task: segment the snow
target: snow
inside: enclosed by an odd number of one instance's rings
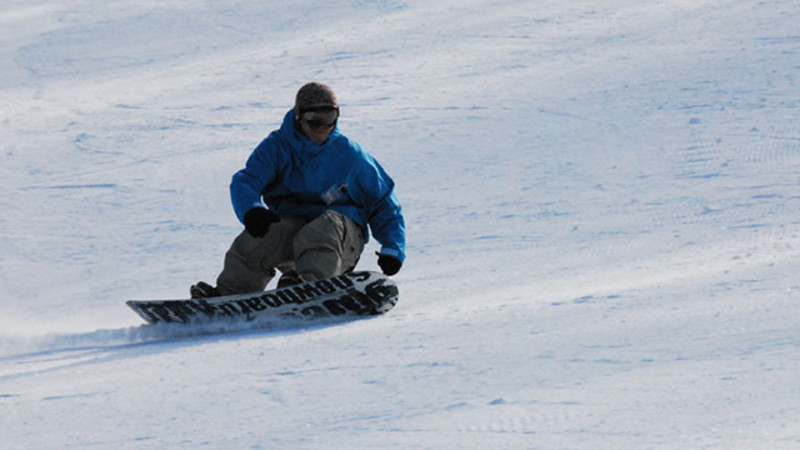
[[[163,1],[9,0],[0,6],[0,212],[0,447],[11,449],[90,448],[447,448],[636,449],[649,448],[800,449],[800,310],[795,306],[800,289],[800,125],[798,2],[745,0],[465,0],[419,1]],[[196,280],[214,281],[229,243],[240,230],[229,203],[228,182],[256,144],[279,124],[298,87],[309,79],[331,83],[342,101],[341,129],[374,153],[396,180],[408,227],[408,260],[397,277],[401,302],[385,316],[352,322],[270,326],[147,327],[123,302],[129,298],[181,298]],[[372,241],[358,268],[377,270]]]

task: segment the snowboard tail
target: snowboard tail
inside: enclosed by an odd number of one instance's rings
[[[125,303],[150,324],[163,323],[198,323],[226,319],[254,320],[260,317],[319,318],[342,316],[365,316],[381,314],[391,310],[399,299],[399,292],[395,283],[385,275],[368,270],[348,273],[322,280],[271,290],[237,295],[207,298],[175,300],[130,300]]]

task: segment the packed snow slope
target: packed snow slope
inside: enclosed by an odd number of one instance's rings
[[[0,449],[98,448],[249,448],[314,449],[393,448],[680,449],[800,449],[800,279],[800,33],[800,2],[784,0],[485,0],[171,1],[5,0],[0,7],[0,418]],[[147,327],[123,304],[127,298],[183,298],[192,282],[215,279],[230,241],[241,230],[228,200],[228,181],[260,140],[277,127],[300,84],[321,80],[336,88],[342,107],[341,129],[372,152],[395,178],[408,226],[408,260],[397,277],[401,302],[386,316],[345,323],[209,327]],[[373,241],[358,268],[376,269]]]

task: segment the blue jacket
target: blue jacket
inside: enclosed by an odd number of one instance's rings
[[[382,246],[381,253],[393,256],[403,261],[405,257],[405,227],[400,205],[394,193],[394,182],[375,159],[358,144],[341,133],[337,126],[324,144],[318,145],[295,129],[294,110],[289,110],[279,130],[274,131],[255,148],[243,169],[233,176],[230,189],[233,206],[238,219],[243,222],[244,213],[255,207],[267,207],[282,216],[298,216],[311,220],[331,208],[349,217],[362,227],[371,229],[372,234]]]

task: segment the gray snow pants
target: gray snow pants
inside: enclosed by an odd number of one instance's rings
[[[333,210],[330,210],[310,221],[297,217],[281,217],[280,221],[271,225],[267,234],[262,238],[255,238],[244,231],[235,239],[225,256],[224,268],[217,279],[217,288],[222,295],[228,295],[253,292],[263,290],[275,275],[277,269],[283,272],[294,269],[307,282],[342,274],[354,268],[364,249],[365,241],[365,230],[348,217]]]

